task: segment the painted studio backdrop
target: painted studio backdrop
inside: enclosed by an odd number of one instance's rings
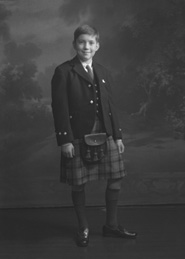
[[[185,28],[185,0],[179,0],[47,0],[0,0],[0,204],[0,208],[51,206],[63,206],[70,205],[70,187],[59,182],[60,156],[60,149],[56,144],[51,107],[50,84],[54,69],[57,65],[73,57],[74,53],[72,49],[73,32],[77,26],[83,23],[90,23],[99,29],[101,37],[100,43],[101,47],[97,54],[96,59],[112,71],[115,80],[114,93],[120,119],[122,125],[124,142],[126,147],[124,157],[127,173],[123,183],[120,201],[120,205],[149,204],[179,204],[185,202]],[[92,182],[88,184],[87,201],[89,205],[104,205],[104,193],[105,183]]]

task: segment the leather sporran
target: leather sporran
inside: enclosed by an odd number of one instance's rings
[[[84,162],[89,163],[95,163],[99,162],[102,158],[104,158],[107,152],[107,134],[105,133],[94,133],[96,134],[91,134],[85,135],[82,141],[81,146],[81,155]]]

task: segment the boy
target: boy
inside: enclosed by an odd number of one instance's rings
[[[124,151],[124,146],[122,140],[122,134],[113,104],[111,91],[112,83],[109,72],[102,66],[93,61],[93,57],[100,47],[99,40],[99,34],[96,29],[88,25],[83,25],[75,30],[73,45],[77,55],[71,60],[59,65],[56,69],[52,81],[52,105],[56,135],[58,145],[61,146],[61,181],[71,185],[72,191],[72,198],[78,221],[78,231],[76,237],[76,244],[83,247],[87,246],[89,242],[89,226],[85,211],[85,182],[92,180],[98,180],[102,179],[107,180],[107,186],[105,195],[106,203],[106,223],[103,227],[103,236],[107,236],[129,238],[136,238],[136,232],[129,232],[117,224],[117,203],[122,179],[125,175],[122,154]],[[103,149],[103,143],[100,147],[102,156],[98,159],[97,150],[88,146],[87,157],[95,160],[86,162],[82,154],[82,145],[85,135],[91,139],[95,136],[100,136],[97,141],[102,140],[102,136],[106,136],[105,144],[107,149]]]

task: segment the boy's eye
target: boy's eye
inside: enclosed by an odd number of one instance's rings
[[[80,41],[77,43],[81,44],[85,44],[88,42],[85,41]],[[89,45],[92,45],[96,43],[93,41],[89,41],[89,43],[88,41]]]

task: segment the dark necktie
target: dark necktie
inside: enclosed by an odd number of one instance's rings
[[[86,66],[87,72],[93,81],[94,77],[94,76],[92,68],[88,65]]]

